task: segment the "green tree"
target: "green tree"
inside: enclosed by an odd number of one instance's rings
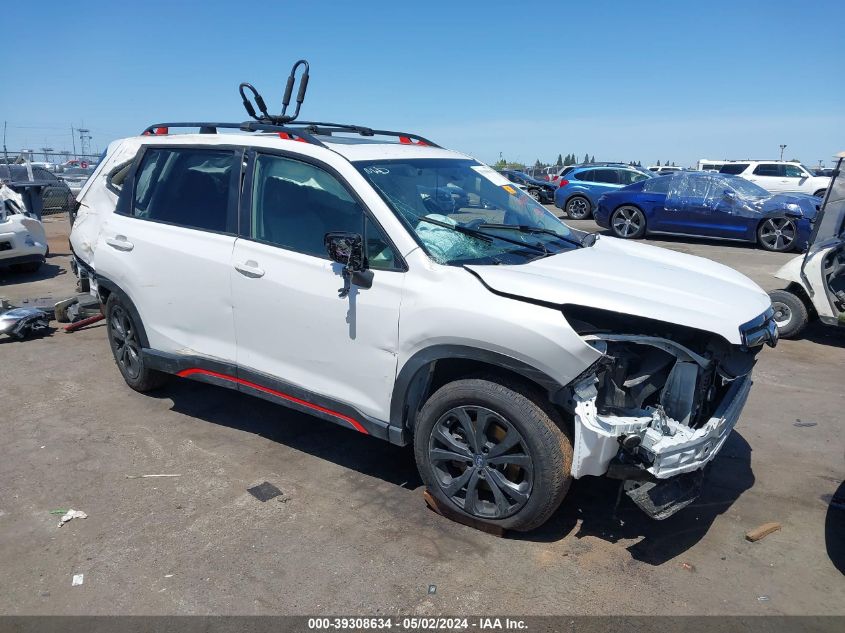
[[[494,164],[494,168],[498,169],[502,169],[506,168],[507,164],[508,164],[506,160],[502,159],[500,159]]]
[[[589,162],[590,164],[594,164],[595,162],[595,157],[593,154],[590,158]]]
[[[564,164],[563,159],[561,154],[559,154],[557,158],[556,165],[557,167],[561,167],[565,165]]]
[[[656,166],[660,167],[661,165],[660,160],[658,160]]]
[[[589,154],[585,154],[585,156],[583,162],[583,163],[587,164],[590,162],[589,159]]]
[[[640,161],[638,159],[637,164],[637,166],[641,167],[642,165]]]

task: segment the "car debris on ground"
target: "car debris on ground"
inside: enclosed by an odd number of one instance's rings
[[[36,336],[44,334],[50,329],[49,322],[49,316],[42,310],[34,308],[13,308],[0,314],[0,334],[5,334],[12,338],[22,340],[31,336]]]
[[[69,509],[61,518],[58,527],[62,527],[63,525],[75,518],[82,519],[86,519],[89,517],[85,512],[72,509]]]

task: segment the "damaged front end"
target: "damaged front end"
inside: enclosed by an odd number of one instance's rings
[[[568,306],[563,311],[572,327],[591,345],[603,354],[601,359],[572,383],[568,403],[575,420],[575,441],[572,476],[603,475],[622,480],[625,491],[638,506],[655,519],[667,518],[693,501],[700,493],[704,468],[719,452],[738,419],[751,388],[751,372],[763,343],[776,344],[776,331],[770,325],[772,315],[763,315],[746,325],[743,345],[732,345],[717,335],[675,325],[588,308]]]

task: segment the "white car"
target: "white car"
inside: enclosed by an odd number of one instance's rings
[[[814,172],[798,162],[784,161],[731,161],[726,163],[719,169],[720,173],[740,176],[773,193],[802,193],[822,197],[830,184],[830,176],[816,176]]]
[[[10,266],[17,270],[24,272],[34,272],[43,264],[48,250],[48,246],[45,231],[42,223],[27,213],[21,196],[4,185],[0,185],[0,266]]]
[[[827,325],[840,327],[845,326],[845,178],[842,173],[845,162],[845,152],[838,154],[839,162],[838,167],[834,169],[830,192],[815,220],[816,226],[806,253],[791,260],[776,272],[776,277],[789,283],[786,288],[770,292],[777,325],[782,337],[798,337],[809,322],[816,319]]]
[[[412,444],[423,481],[439,502],[464,515],[509,529],[528,530],[541,525],[561,503],[573,478],[602,474],[623,481],[630,498],[654,518],[664,518],[697,497],[704,467],[716,456],[737,421],[751,387],[751,372],[762,346],[777,339],[769,297],[748,278],[713,261],[573,230],[491,168],[416,135],[331,124],[280,124],[264,121],[239,124],[196,123],[204,133],[172,134],[175,123],[150,126],[147,135],[115,141],[80,195],[81,206],[70,240],[78,269],[104,304],[111,350],[126,383],[139,392],[159,387],[170,374],[256,395],[398,445]],[[439,195],[445,187],[460,195]]]

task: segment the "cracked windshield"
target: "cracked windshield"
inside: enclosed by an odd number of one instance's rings
[[[519,264],[581,246],[580,236],[514,184],[490,168],[471,160],[437,159],[375,161],[355,164],[399,217],[408,224],[429,256],[440,264]]]

